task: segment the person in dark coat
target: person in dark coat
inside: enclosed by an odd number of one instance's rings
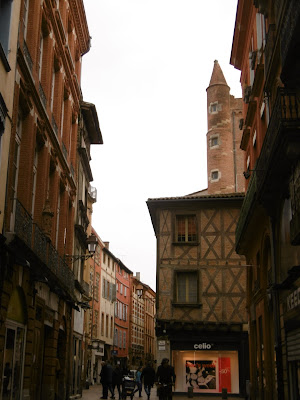
[[[122,370],[119,364],[117,364],[115,368],[113,370],[112,380],[113,400],[115,397],[115,387],[117,387],[118,392],[119,396],[119,400],[121,400],[121,391],[123,374]]]
[[[158,391],[159,400],[162,400],[167,394],[168,400],[172,400],[172,386],[175,385],[176,376],[175,374],[174,367],[170,365],[169,364],[169,359],[165,358],[162,361],[161,365],[157,369],[155,381],[159,384]],[[164,385],[168,385],[165,388]]]
[[[146,367],[142,370],[141,377],[141,379],[144,384],[144,389],[147,395],[148,400],[150,399],[151,389],[153,387],[155,380],[155,371],[151,363],[148,363]]]
[[[110,391],[112,397],[114,396],[112,388],[112,381],[113,369],[111,365],[108,361],[101,363],[102,367],[100,374],[100,382],[102,385],[103,389],[103,393],[101,399],[107,399],[108,397],[108,391]]]

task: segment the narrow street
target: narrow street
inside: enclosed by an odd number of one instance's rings
[[[82,393],[82,400],[99,400],[102,395],[102,386],[100,385],[93,385],[88,389],[84,389]],[[202,394],[194,394],[194,398],[198,400],[199,399],[219,400],[222,399],[222,395],[215,396],[211,394],[204,395]],[[188,400],[189,398],[187,394],[186,395],[178,394],[174,394],[173,399],[176,400]],[[150,400],[158,400],[158,396],[156,394],[156,390],[157,389],[153,388],[151,394]],[[230,400],[236,399],[240,399],[244,400],[246,399],[241,397],[235,396],[230,396],[228,395],[227,399]],[[148,398],[143,390],[143,396],[140,400],[145,400]],[[137,392],[134,397],[134,400],[138,400],[139,398]],[[118,400],[118,396],[116,396],[116,400]]]

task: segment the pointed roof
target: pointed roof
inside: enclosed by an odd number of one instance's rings
[[[221,68],[217,60],[214,61],[214,66],[211,78],[209,85],[209,87],[215,85],[224,85],[228,86],[224,76]]]

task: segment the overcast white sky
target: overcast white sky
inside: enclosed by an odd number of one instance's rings
[[[92,155],[93,186],[98,190],[98,201],[94,206],[93,225],[102,240],[110,242],[110,249],[133,273],[140,272],[143,282],[156,289],[156,240],[146,204],[148,198],[185,195],[207,187],[206,156],[207,113],[206,108],[206,89],[209,84],[215,59],[218,60],[233,95],[241,97],[240,73],[229,64],[236,12],[237,0],[84,0],[92,47],[83,58],[82,87],[84,100],[95,104],[105,145],[93,146]]]

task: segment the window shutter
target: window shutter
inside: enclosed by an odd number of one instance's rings
[[[116,284],[112,284],[112,302],[115,302],[116,300]]]

